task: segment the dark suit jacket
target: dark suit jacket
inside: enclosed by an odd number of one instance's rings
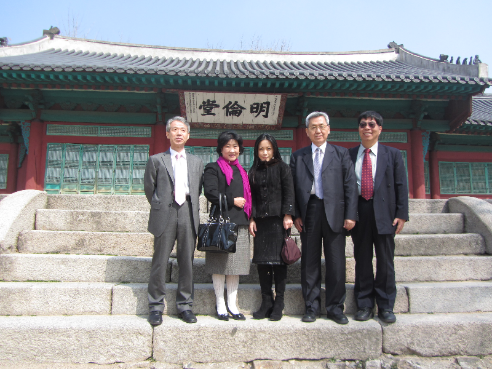
[[[165,222],[170,221],[169,216],[169,209],[172,205],[174,201],[174,176],[170,151],[157,154],[150,157],[147,163],[144,178],[144,188],[147,199],[151,205],[148,227],[148,231],[157,237],[163,233]],[[187,153],[186,156],[188,173],[189,187],[195,231],[197,235],[199,223],[199,197],[201,192],[203,179],[203,163],[199,157]]]
[[[392,224],[395,218],[409,220],[408,209],[408,192],[406,171],[400,150],[378,143],[378,150],[376,171],[374,185],[373,204],[377,228],[379,234],[394,234],[396,229]],[[352,161],[355,166],[359,145],[349,150]]]
[[[357,186],[354,168],[347,149],[327,143],[322,166],[322,174],[323,192],[325,212],[328,223],[334,232],[341,232],[343,229],[344,219],[357,220],[357,215],[358,199]],[[293,153],[291,157],[290,165],[295,187],[295,218],[301,217],[304,224],[305,222],[308,202],[314,179],[314,170],[311,145]]]

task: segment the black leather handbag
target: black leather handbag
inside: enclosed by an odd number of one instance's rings
[[[213,216],[216,210],[216,205],[212,206],[207,223],[199,225],[198,234],[198,240],[197,249],[201,251],[227,253],[235,253],[238,234],[238,225],[230,222],[228,215],[225,195],[219,193],[219,215],[218,219]],[[222,197],[224,201],[224,217],[222,213]]]

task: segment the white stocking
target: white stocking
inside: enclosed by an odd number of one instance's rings
[[[232,314],[239,314],[239,311],[236,305],[236,301],[239,282],[239,275],[227,275],[226,277],[227,289],[227,302],[229,310]]]
[[[217,274],[213,274],[212,277],[216,298],[217,313],[221,315],[228,315],[224,297],[224,293],[225,275]]]

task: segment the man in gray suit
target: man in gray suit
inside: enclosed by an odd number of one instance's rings
[[[149,311],[149,323],[154,326],[161,325],[166,289],[165,282],[168,260],[176,240],[177,242],[177,258],[179,269],[178,286],[176,296],[176,301],[178,316],[187,323],[193,323],[197,321],[192,309],[194,289],[193,282],[193,262],[196,239],[199,223],[199,197],[202,188],[203,164],[200,158],[185,152],[185,144],[190,136],[190,125],[183,117],[173,117],[166,123],[166,136],[170,140],[171,148],[165,152],[151,156],[147,163],[144,178],[144,185],[146,197],[151,205],[148,227],[148,231],[154,235],[154,251],[151,272],[148,287]]]

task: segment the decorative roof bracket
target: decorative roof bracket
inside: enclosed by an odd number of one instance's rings
[[[427,105],[422,102],[423,101],[413,100],[411,103],[409,117],[415,120],[416,124],[416,128],[421,128],[422,121],[424,116],[427,115]]]
[[[33,119],[34,119],[40,116],[40,109],[44,109],[45,108],[44,103],[44,98],[41,91],[37,89],[26,95],[26,99],[25,103],[29,108],[31,112]]]

